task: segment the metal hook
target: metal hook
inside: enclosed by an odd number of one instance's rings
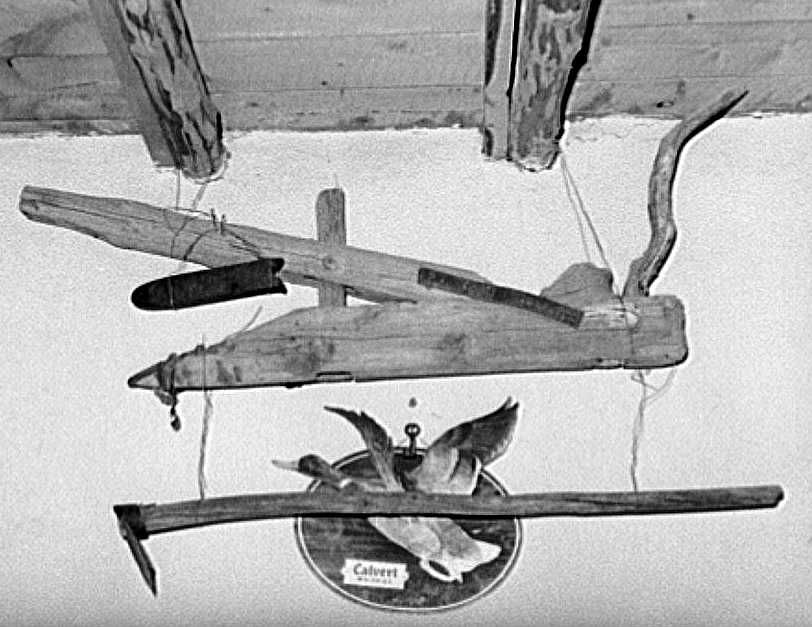
[[[404,431],[409,439],[408,448],[405,457],[416,457],[417,442],[417,438],[421,432],[421,428],[419,424],[411,422],[405,426]]]

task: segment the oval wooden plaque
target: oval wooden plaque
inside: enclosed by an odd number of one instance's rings
[[[450,609],[482,597],[493,590],[504,580],[517,558],[521,542],[521,526],[518,518],[494,519],[461,518],[456,521],[472,538],[501,546],[501,551],[495,559],[464,574],[462,582],[446,582],[431,575],[420,567],[418,558],[386,538],[368,523],[366,518],[340,517],[306,517],[295,520],[295,529],[298,546],[308,565],[325,584],[346,598],[374,608],[397,611],[422,612]],[[354,477],[373,478],[378,477],[366,452],[362,451],[341,459],[333,465]],[[507,494],[504,488],[488,471],[482,471],[473,494]],[[406,470],[418,464],[424,451],[419,448],[416,456],[408,457],[404,448],[397,448],[395,459],[396,470]],[[308,487],[308,491],[333,490],[316,480]]]

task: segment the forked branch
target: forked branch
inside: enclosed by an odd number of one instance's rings
[[[690,138],[726,113],[747,94],[747,90],[727,90],[715,101],[682,120],[661,141],[650,178],[648,200],[648,214],[652,232],[648,246],[642,256],[632,261],[623,293],[623,297],[648,296],[650,288],[666,262],[676,240],[677,232],[672,209],[672,190],[680,153]]]

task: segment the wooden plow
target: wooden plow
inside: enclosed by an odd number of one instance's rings
[[[733,89],[676,125],[662,140],[650,178],[647,207],[651,229],[649,245],[630,266],[622,293],[615,292],[610,271],[585,263],[573,264],[551,285],[534,294],[494,284],[473,271],[346,245],[345,198],[341,189],[324,190],[317,199],[317,239],[295,237],[250,226],[219,223],[128,199],[95,197],[38,187],[24,187],[18,207],[30,220],[87,234],[117,247],[193,262],[211,269],[155,280],[134,290],[133,303],[143,309],[177,309],[260,294],[285,294],[285,282],[319,289],[319,305],[297,310],[208,346],[196,346],[149,365],[128,379],[130,387],[152,390],[172,405],[182,391],[456,376],[622,368],[634,370],[673,367],[688,357],[684,307],[675,295],[650,295],[651,287],[666,262],[676,239],[671,193],[680,152],[690,138],[732,108],[747,92]],[[158,505],[123,504],[114,506],[120,529],[150,590],[157,591],[155,570],[142,542],[153,535],[214,524],[302,516],[404,516],[472,518],[645,515],[727,511],[776,507],[784,495],[779,485],[639,492],[571,492],[493,496],[419,493],[304,492],[211,498]],[[529,170],[549,169],[557,155],[569,89],[587,50],[598,1],[519,0],[487,3],[483,152],[493,158],[509,159]],[[209,180],[222,174],[228,155],[222,141],[223,125],[199,65],[179,0],[91,0],[90,5],[130,98],[151,156],[157,165],[174,167],[196,181]],[[373,304],[346,307],[348,294]]]

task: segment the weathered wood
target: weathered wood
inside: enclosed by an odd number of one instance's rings
[[[140,514],[137,519],[146,536],[209,525],[297,516],[334,516],[407,515],[486,518],[571,516],[575,517],[696,513],[768,508],[775,508],[783,498],[782,487],[775,485],[723,488],[626,492],[566,492],[534,493],[503,496],[475,496],[410,492],[396,493],[311,493],[275,493],[213,498],[156,505],[130,505]]]
[[[563,133],[564,113],[574,77],[584,60],[596,9],[601,0],[517,0],[505,3],[501,11],[488,13],[488,19],[496,22],[495,27],[486,24],[486,33],[495,30],[508,40],[496,44],[494,53],[510,58],[507,91],[498,91],[505,74],[499,73],[485,79],[484,122],[485,134],[483,150],[489,157],[510,159],[525,169],[536,171],[551,168],[559,151],[558,141]],[[518,11],[509,22],[503,12],[512,6]],[[507,134],[507,139],[495,139],[494,134]],[[491,54],[492,46],[487,45],[486,54]],[[506,124],[504,118],[505,105],[508,110]],[[496,81],[497,85],[489,86],[489,81]]]
[[[425,266],[477,280],[484,280],[478,274],[462,269],[351,247],[328,246],[312,239],[294,237],[230,223],[222,231],[209,220],[196,218],[167,209],[124,199],[96,197],[49,189],[26,186],[21,193],[19,206],[22,213],[32,220],[85,233],[120,248],[135,250],[215,267],[250,261],[263,257],[283,257],[285,264],[279,278],[286,282],[316,287],[321,280],[345,286],[351,295],[376,302],[429,300],[455,298],[420,286],[417,282],[419,268]]]
[[[479,126],[483,120],[483,0],[459,0],[442,4],[432,0],[413,0],[408,6],[364,0],[327,4],[313,0],[279,0],[268,13],[260,0],[240,2],[240,11],[228,11],[216,0],[197,0],[183,4],[214,101],[231,129],[355,129],[421,126]],[[580,71],[568,104],[568,118],[623,114],[682,118],[733,85],[747,85],[750,95],[732,112],[812,112],[812,2],[773,0],[657,0],[611,0],[601,4],[587,64]],[[0,131],[28,133],[53,129],[71,133],[138,131],[110,59],[84,1],[54,0],[46,5],[25,0],[0,0]],[[14,6],[8,15],[1,12],[9,2]]]
[[[153,595],[157,595],[157,574],[151,559],[141,541],[144,537],[145,532],[141,518],[141,510],[139,505],[118,505],[113,508],[118,519],[120,534],[127,544],[143,578]]]
[[[322,190],[317,198],[316,209],[317,237],[319,241],[330,246],[346,246],[345,193],[339,188]],[[320,306],[346,306],[346,294],[344,289],[341,285],[325,283],[320,283],[318,289],[318,301]]]
[[[678,299],[670,296],[625,300],[626,311],[620,312],[617,299],[584,307],[584,318],[578,330],[531,312],[506,306],[459,299],[411,304],[299,309],[244,332],[233,334],[221,343],[175,355],[130,377],[129,386],[170,392],[208,388],[213,389],[265,386],[289,386],[338,381],[370,381],[403,378],[499,374],[503,373],[620,368],[640,369],[679,365],[687,356],[684,311]]]
[[[483,86],[482,152],[487,156],[498,159],[504,158],[509,154],[510,91],[515,69],[513,53],[513,32],[517,2],[522,0],[486,0],[485,27],[485,48]]]
[[[727,91],[714,101],[687,117],[673,128],[661,141],[655,160],[649,184],[648,205],[648,212],[651,229],[650,242],[642,255],[631,263],[623,293],[623,297],[648,296],[650,287],[666,262],[676,240],[677,231],[672,208],[672,189],[680,154],[688,140],[719,117],[723,115],[747,94],[747,90],[740,89]]]
[[[154,162],[161,166],[173,166],[192,179],[207,179],[220,172],[228,155],[222,142],[223,128],[220,113],[212,100],[195,51],[187,23],[179,0],[89,0],[91,10],[113,61],[120,81],[135,110],[141,131]]]

